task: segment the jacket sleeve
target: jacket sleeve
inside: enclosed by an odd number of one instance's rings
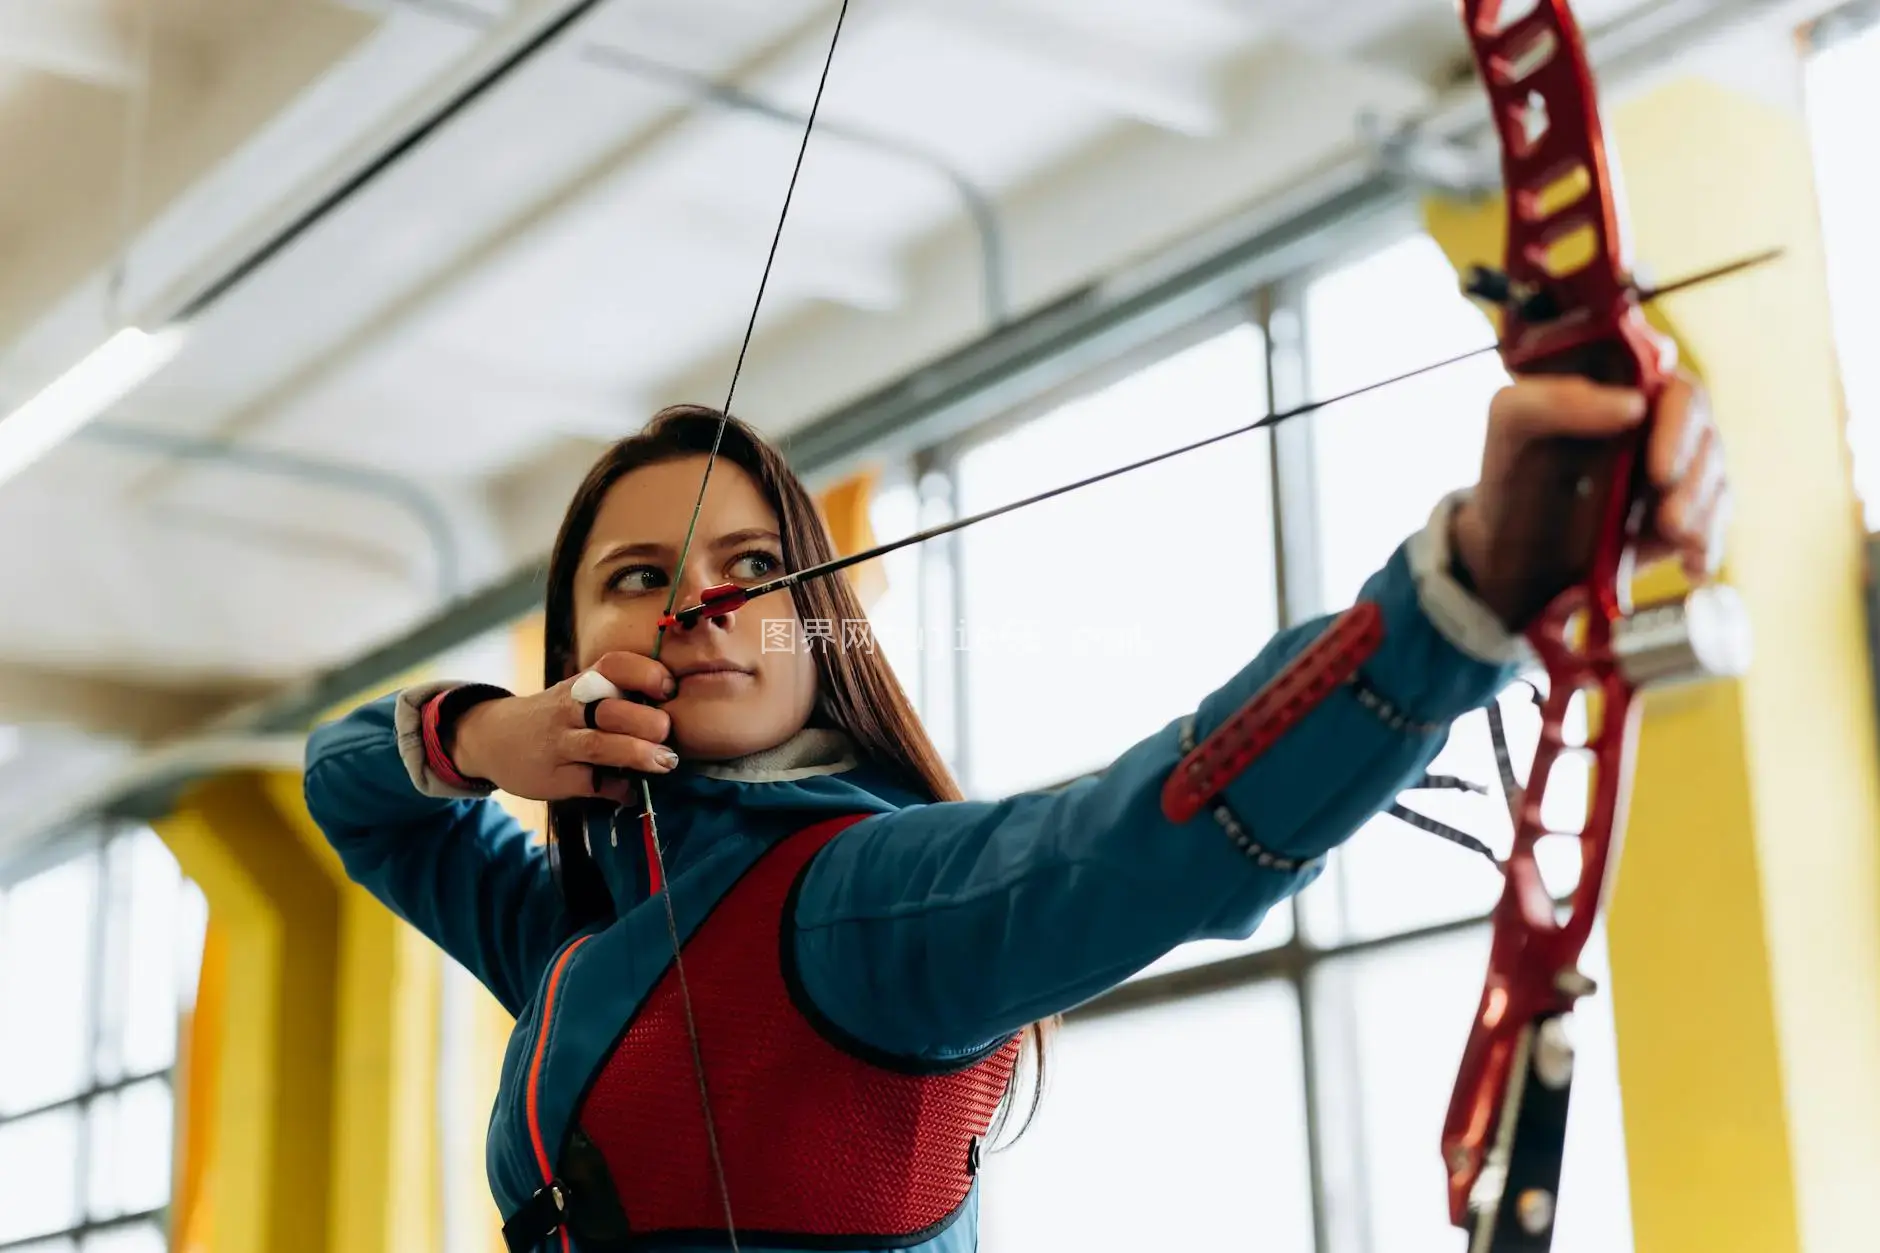
[[[424,772],[415,716],[424,699],[449,685],[433,685],[383,698],[313,732],[308,743],[304,788],[310,813],[338,854],[348,875],[477,977],[511,1014],[521,1014],[554,951],[574,930],[551,875],[545,850],[515,818],[485,795],[451,790]]]
[[[1448,574],[1446,531],[1451,498],[1424,532],[1399,549],[1361,594],[1382,609],[1384,640],[1351,684],[1335,690],[1225,787],[1218,806],[1178,825],[1163,815],[1160,792],[1189,743],[1204,739],[1280,671],[1333,620],[1307,622],[1276,637],[1196,711],[1130,748],[1107,771],[1058,790],[1025,793],[1002,801],[920,805],[870,819],[833,841],[810,865],[797,895],[794,959],[801,988],[826,1025],[869,1048],[900,1057],[934,1059],[965,1054],[1103,992],[1185,941],[1250,936],[1271,907],[1313,881],[1326,854],[1421,776],[1459,716],[1488,702],[1511,681],[1527,654]]]

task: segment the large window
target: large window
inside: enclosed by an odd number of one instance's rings
[[[180,1015],[192,1001],[205,917],[203,899],[153,832],[139,826],[101,837],[57,865],[0,889],[0,1048],[0,1249],[12,1253],[158,1253],[167,1247],[162,1221],[170,1199],[175,1097],[173,1079]]]
[[[968,788],[981,797],[1052,784],[1105,765],[1118,749],[1178,717],[1246,661],[1277,625],[1270,462],[1266,438],[1252,435],[1176,458],[959,533],[959,647],[963,655],[963,742]],[[1240,426],[1266,409],[1264,360],[1259,329],[1244,322],[961,452],[953,469],[958,510],[971,514]]]
[[[1094,1251],[1247,1246],[1278,1253],[1460,1253],[1465,1238],[1447,1222],[1438,1145],[1446,1104],[1486,966],[1487,915],[1501,882],[1485,862],[1386,816],[1338,850],[1321,880],[1243,941],[1190,944],[1066,1020],[1039,1121],[1016,1147],[991,1156],[985,1171],[980,1247],[994,1253],[1066,1246]],[[906,552],[875,615],[893,661],[969,795],[985,798],[1056,785],[1092,770],[1184,712],[1250,660],[1282,626],[1344,607],[1444,494],[1475,480],[1490,397],[1506,376],[1491,356],[1331,408],[1273,433],[1246,435]],[[1119,363],[1086,386],[916,458],[876,504],[876,528],[889,535],[971,513],[1250,422],[1277,404],[1333,395],[1493,340],[1491,324],[1457,292],[1454,270],[1429,238],[1409,233],[1342,265],[1273,286],[1144,359]],[[1609,1001],[1588,1000],[1575,1024],[1581,1052],[1556,1253],[1625,1253],[1630,1228]],[[1412,804],[1505,850],[1511,830],[1483,713],[1461,721],[1434,769],[1488,785],[1491,797],[1419,792]],[[1539,720],[1519,689],[1503,698],[1518,767],[1526,768]],[[1584,967],[1605,984],[1603,937],[1595,936]]]
[[[1880,30],[1871,5],[1853,5],[1815,24],[1815,49],[1805,64],[1807,118],[1811,136],[1838,355],[1848,412],[1848,437],[1852,449],[1856,487],[1864,503],[1868,530],[1880,532],[1880,356],[1871,349],[1880,338],[1880,240],[1871,226],[1880,210],[1880,165],[1873,158],[1872,120],[1880,110]]]
[[[990,1158],[981,1221],[981,1248],[988,1252],[1053,1249],[1106,1250],[1256,1248],[1265,1253],[1312,1253],[1312,1191],[1299,1001],[1282,982],[1254,981],[1226,989],[1171,1000],[1154,1008],[1076,1019],[1068,1023],[1056,1052],[1046,1109],[1016,1147]]]

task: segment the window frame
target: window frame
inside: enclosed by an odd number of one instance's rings
[[[127,1070],[113,1080],[100,1081],[98,1063],[110,1015],[105,1011],[108,953],[115,913],[127,910],[128,897],[115,889],[129,877],[113,874],[111,849],[148,833],[143,825],[110,819],[86,823],[36,856],[9,864],[0,879],[0,918],[5,914],[8,892],[32,878],[89,857],[95,866],[95,900],[87,931],[86,977],[91,994],[86,997],[86,1083],[74,1094],[15,1111],[0,1111],[0,1130],[33,1118],[69,1109],[78,1113],[77,1152],[73,1163],[79,1223],[0,1242],[0,1253],[71,1242],[74,1249],[82,1249],[89,1237],[136,1226],[152,1226],[167,1243],[176,1167],[176,1124],[182,1063],[181,1040],[170,1063],[152,1070]],[[154,1081],[168,1088],[172,1108],[170,1194],[161,1205],[100,1219],[92,1217],[90,1196],[93,1159],[91,1108],[96,1101]]]
[[[1277,407],[1271,400],[1272,353],[1264,317],[1264,286],[1224,302],[1130,350],[1100,362],[1074,378],[1042,392],[921,452],[918,463],[945,477],[949,500],[958,501],[958,466],[968,454],[1030,423],[1097,394],[1158,364],[1242,326],[1251,325],[1260,332],[1270,411]],[[968,792],[971,764],[969,683],[956,651],[951,667],[951,734],[941,748]],[[943,565],[951,588],[950,621],[957,621],[965,598],[961,532],[955,532],[941,545],[921,545],[922,561],[932,560]],[[1273,534],[1281,529],[1278,453],[1272,437],[1295,423],[1248,434],[1240,438],[1266,442]],[[1285,581],[1282,555],[1275,549],[1276,633],[1290,626],[1284,595]],[[1039,790],[1061,788],[1086,775],[1077,775],[1040,785]]]

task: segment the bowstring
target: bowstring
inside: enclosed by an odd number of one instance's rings
[[[671,582],[669,592],[650,656],[657,661],[660,656],[710,481],[728,424],[739,379],[745,363],[829,76],[850,2],[842,0],[777,222],[741,343]],[[643,833],[659,877],[664,910],[699,1094],[709,1153],[723,1209],[731,1253],[740,1253],[728,1184],[712,1111],[700,1040],[682,956],[682,949],[648,777],[640,776]]]

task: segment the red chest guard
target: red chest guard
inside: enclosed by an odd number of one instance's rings
[[[682,948],[733,1215],[741,1241],[824,1249],[908,1246],[932,1238],[957,1216],[973,1184],[979,1147],[1017,1063],[1019,1037],[976,1059],[930,1069],[875,1055],[819,1021],[795,982],[791,928],[795,889],[810,858],[861,815],[820,823],[776,844],[729,890]],[[570,1229],[583,1249],[624,1246],[651,1237],[725,1240],[725,1211],[713,1169],[677,976],[670,967],[656,984],[583,1099],[563,1170],[579,1199],[568,1214]]]

